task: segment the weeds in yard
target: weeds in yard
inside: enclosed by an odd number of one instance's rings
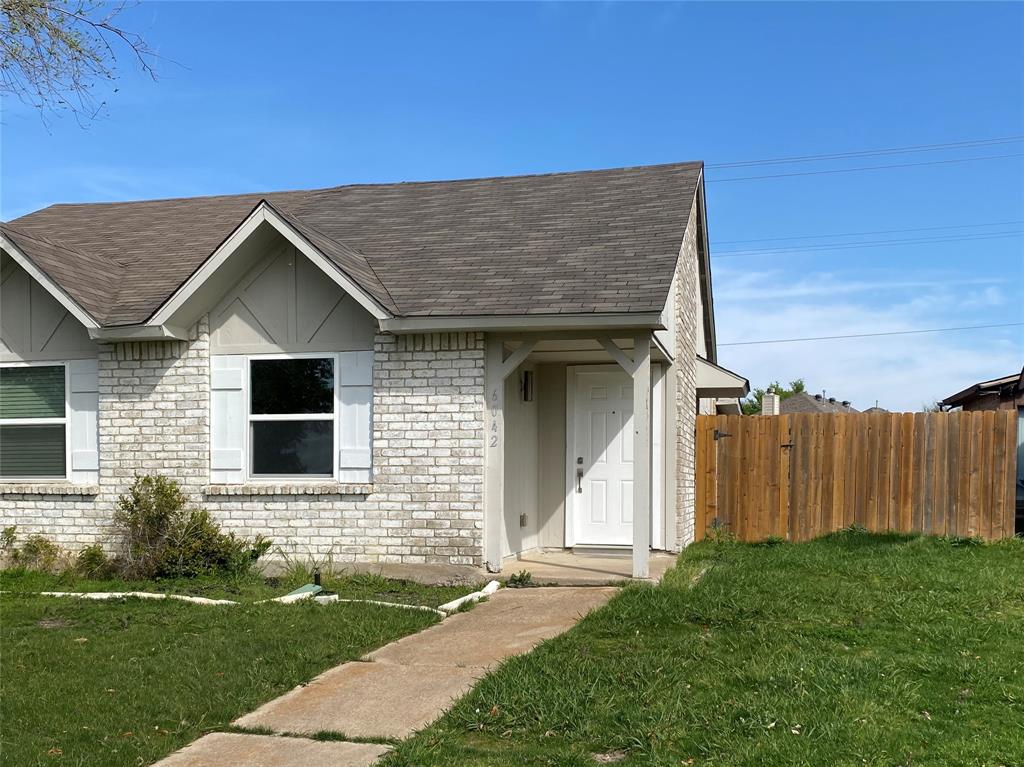
[[[512,575],[506,580],[506,588],[525,588],[534,586],[534,584],[531,571],[523,570]]]

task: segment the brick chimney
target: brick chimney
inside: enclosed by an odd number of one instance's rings
[[[761,413],[763,415],[780,415],[780,407],[781,399],[778,394],[772,393],[767,393],[763,395]]]

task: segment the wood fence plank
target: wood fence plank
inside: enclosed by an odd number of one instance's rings
[[[983,425],[984,440],[980,466],[981,476],[981,506],[979,514],[980,535],[987,539],[992,538],[992,524],[994,508],[994,485],[992,480],[993,468],[995,425],[997,411],[990,410],[984,412]]]
[[[964,537],[969,535],[970,523],[970,484],[971,450],[973,435],[973,414],[969,412],[960,412],[958,463],[959,467],[957,497],[957,507],[956,536]]]
[[[990,473],[991,493],[991,509],[988,536],[993,539],[998,539],[1004,536],[1002,524],[1003,520],[1003,513],[1005,478],[1005,474],[1007,470],[1006,451],[1006,426],[1007,422],[1002,412],[996,412],[993,427],[993,446],[991,456],[991,469]]]
[[[1008,410],[1005,417],[1006,421],[1005,433],[1006,475],[1003,481],[1003,508],[1001,528],[1003,537],[1012,537],[1015,533],[1015,513],[1018,449],[1018,415],[1012,410]]]
[[[974,412],[970,414],[971,420],[971,450],[969,466],[968,522],[966,535],[971,537],[979,535],[981,526],[979,516],[981,497],[981,476],[980,472],[981,454],[984,444],[984,414],[980,412]]]
[[[891,497],[890,484],[892,471],[891,466],[891,419],[888,413],[877,413],[871,414],[873,420],[877,421],[878,440],[877,455],[878,462],[877,477],[877,495],[878,499],[876,529],[882,532],[890,530],[889,519],[889,506]]]
[[[930,479],[932,486],[932,504],[933,514],[931,527],[924,532],[934,535],[944,535],[946,527],[946,474],[947,468],[947,426],[948,420],[943,413],[936,412],[927,414],[932,426],[934,440],[933,463]]]
[[[858,485],[857,481],[858,473],[858,463],[863,457],[859,449],[860,431],[862,419],[850,417],[846,419],[846,433],[847,445],[844,463],[844,469],[846,473],[844,505],[845,505],[845,513],[842,527],[850,527],[858,522]]]
[[[914,454],[914,428],[915,422],[913,413],[902,413],[900,417],[900,436],[898,460],[900,464],[899,489],[899,512],[897,530],[901,532],[910,532],[913,528],[913,488],[914,466],[913,460]]]
[[[922,531],[924,522],[924,507],[925,503],[924,482],[925,450],[926,440],[925,413],[914,413],[914,439],[912,465],[914,465],[912,485],[912,517],[911,530]]]
[[[788,540],[793,540],[793,534],[791,524],[791,464],[792,446],[782,447],[782,445],[792,445],[791,422],[790,415],[778,416],[779,426],[779,443],[780,447],[779,460],[779,504],[778,511],[780,534],[784,535]]]
[[[946,522],[944,534],[951,537],[956,535],[959,504],[958,497],[960,442],[960,412],[946,413],[947,421],[947,461],[946,484],[945,492],[947,497]]]

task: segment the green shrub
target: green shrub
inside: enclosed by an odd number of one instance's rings
[[[9,551],[13,549],[17,537],[16,533],[17,527],[12,525],[13,526],[4,527],[0,533],[0,551]]]
[[[114,523],[122,551],[114,562],[119,574],[127,578],[191,577],[213,573],[239,575],[247,573],[258,558],[268,550],[271,544],[261,536],[251,542],[222,531],[206,510],[187,509],[187,500],[175,481],[165,477],[148,475],[137,478],[127,493],[119,498]]]
[[[56,573],[62,570],[67,558],[65,553],[59,546],[43,536],[36,534],[28,537],[20,548],[12,551],[12,562],[17,566],[25,569]]]
[[[74,569],[75,574],[83,578],[96,579],[105,579],[111,577],[115,571],[113,565],[100,544],[93,544],[81,550],[76,557]]]

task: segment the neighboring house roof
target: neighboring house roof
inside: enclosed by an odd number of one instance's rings
[[[103,326],[131,325],[147,321],[261,203],[268,203],[291,227],[396,317],[659,312],[665,304],[693,200],[701,184],[702,162],[557,174],[450,181],[346,186],[315,190],[132,202],[56,205],[0,225],[0,232]]]
[[[865,413],[887,413],[891,411],[889,411],[876,405],[869,408],[863,411]]]
[[[780,407],[780,414],[809,413],[854,413],[859,412],[850,406],[849,401],[838,401],[833,398],[827,398],[822,395],[812,395],[806,392],[800,392],[781,400]]]
[[[1024,392],[1024,367],[1020,372],[987,381],[977,383],[941,401],[940,404],[947,407],[955,407],[962,406],[969,401],[982,396],[1005,396],[1012,399],[1018,392]]]

